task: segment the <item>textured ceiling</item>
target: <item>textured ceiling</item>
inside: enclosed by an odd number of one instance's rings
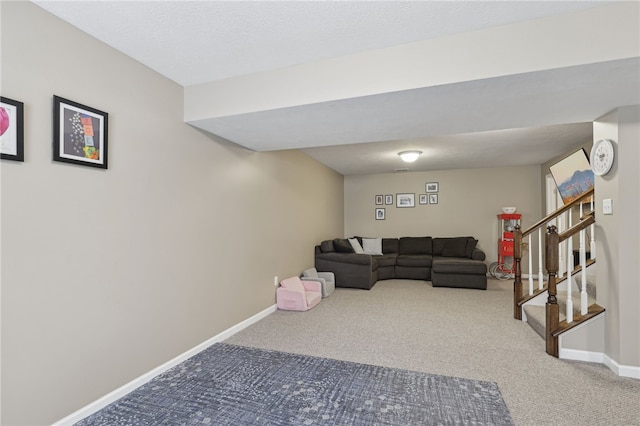
[[[301,1],[109,1],[100,0],[82,1],[36,0],[36,4],[184,86],[285,67],[358,52],[392,46],[561,13],[591,8],[604,2],[564,1]]]
[[[640,103],[640,70],[638,58],[489,79],[390,93],[241,113],[204,120],[198,127],[253,150],[303,148],[304,152],[345,175],[390,172],[395,169],[430,170],[541,163],[591,139],[591,121],[617,106]],[[34,1],[38,5],[185,87],[262,73],[298,65],[457,34],[599,7],[610,2],[572,1],[410,1],[246,1]],[[395,152],[417,147],[426,153],[409,167],[400,162]]]

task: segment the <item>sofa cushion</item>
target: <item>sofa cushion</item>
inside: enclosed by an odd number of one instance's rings
[[[382,241],[382,250],[383,254],[398,253],[399,251],[399,242],[397,238],[383,238]]]
[[[443,256],[444,249],[448,242],[453,240],[454,241],[464,241],[466,246],[466,244],[469,239],[473,239],[473,237],[453,237],[449,238],[433,238],[432,244],[433,246],[432,254],[435,256]],[[465,251],[460,257],[467,257]]]
[[[407,255],[401,254],[397,256],[396,264],[397,266],[420,267],[430,267],[432,264],[432,256],[428,255]]]
[[[442,252],[442,256],[447,257],[456,257],[463,258],[467,257],[466,252],[467,243],[468,239],[466,237],[462,238],[451,238],[446,241]]]
[[[435,273],[456,274],[463,274],[484,275],[488,271],[485,262],[468,259],[437,257],[433,259],[432,271]]]
[[[365,252],[364,251],[359,241],[355,238],[350,238],[352,239],[348,239],[348,240],[352,247],[355,253],[361,254]]]
[[[335,250],[334,245],[332,240],[326,240],[320,243],[322,244],[320,246],[322,254],[323,253],[330,253],[335,252]]]
[[[375,258],[375,259],[378,263],[379,267],[386,267],[393,266],[396,264],[396,260],[398,256],[397,253],[390,253],[388,254],[386,253],[382,255],[373,257]]]
[[[426,254],[432,254],[432,237],[401,237],[399,240],[399,253],[403,255]]]
[[[343,253],[355,253],[354,249],[353,248],[347,239],[334,239],[333,242],[334,248],[336,252]]]
[[[478,242],[479,241],[473,238],[469,238],[467,242],[466,249],[466,257],[471,259],[473,257],[473,253],[477,245]]]
[[[376,255],[383,255],[382,248],[382,242],[381,238],[363,238],[363,248],[365,254]]]

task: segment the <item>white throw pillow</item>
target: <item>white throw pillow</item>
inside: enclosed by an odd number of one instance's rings
[[[364,253],[364,251],[358,240],[355,238],[350,238],[352,239],[348,239],[355,252],[360,254]]]
[[[382,243],[381,238],[363,238],[363,248],[365,254],[376,255],[382,255]]]

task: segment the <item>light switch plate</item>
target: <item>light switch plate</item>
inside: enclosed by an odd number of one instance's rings
[[[613,213],[612,203],[612,199],[603,199],[602,203],[603,213],[605,215],[612,215]]]

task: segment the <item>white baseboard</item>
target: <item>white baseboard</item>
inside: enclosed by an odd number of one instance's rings
[[[640,379],[640,367],[621,365],[603,353],[560,348],[559,353],[559,358],[563,359],[604,364],[617,375],[621,377],[626,377]]]
[[[615,373],[619,376],[623,377],[627,377],[631,378],[640,379],[640,366],[631,366],[621,365],[617,362],[606,355],[604,355],[604,364]]]
[[[269,315],[277,310],[277,306],[273,305],[268,308],[249,318],[235,325],[202,343],[152,370],[133,380],[86,406],[53,424],[53,426],[69,426],[85,418],[112,403],[161,374],[204,350],[215,343],[220,342],[230,337],[236,333]]]
[[[602,353],[571,349],[559,348],[559,358],[563,359],[596,363],[604,363],[604,354]]]

